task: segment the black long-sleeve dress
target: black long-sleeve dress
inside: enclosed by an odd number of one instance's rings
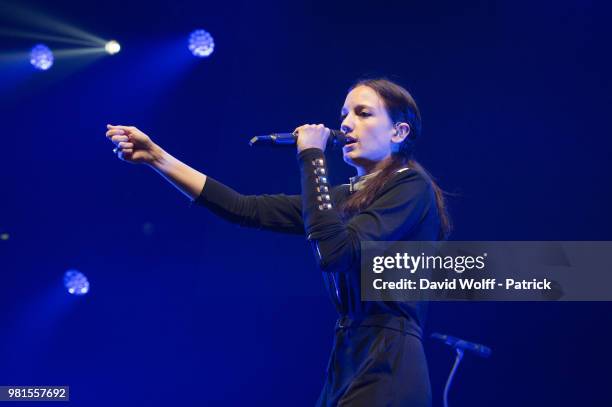
[[[425,311],[425,303],[407,302],[366,302],[360,300],[360,241],[437,240],[440,221],[433,190],[427,177],[411,168],[403,168],[393,174],[371,205],[345,222],[336,207],[365,181],[351,178],[351,183],[330,188],[327,179],[327,171],[323,150],[310,148],[298,153],[301,175],[302,195],[268,195],[244,196],[208,176],[204,189],[194,202],[206,207],[221,217],[243,226],[265,229],[281,232],[305,234],[312,247],[330,295],[339,315],[336,325],[334,346],[329,360],[324,387],[317,402],[317,406],[427,406],[431,404],[431,394],[427,366],[421,340]]]

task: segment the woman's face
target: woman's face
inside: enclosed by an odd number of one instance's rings
[[[342,117],[341,130],[346,133],[349,143],[343,147],[343,158],[346,163],[357,168],[359,175],[371,172],[377,163],[390,156],[392,143],[391,139],[395,132],[393,124],[387,113],[383,101],[375,91],[369,87],[361,85],[351,90],[347,96],[341,113]]]

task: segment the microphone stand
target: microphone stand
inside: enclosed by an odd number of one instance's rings
[[[469,342],[462,339],[437,333],[432,333],[431,337],[442,341],[456,351],[456,357],[445,386],[443,396],[443,406],[448,407],[448,395],[453,378],[464,355],[464,350],[469,350],[482,357],[489,357],[492,352],[490,348],[480,344]]]
[[[448,393],[453,379],[457,369],[462,359],[464,354],[463,350],[459,348],[455,348],[456,352],[456,356],[455,361],[448,378],[444,390],[443,399],[443,403],[444,407],[448,407]]]

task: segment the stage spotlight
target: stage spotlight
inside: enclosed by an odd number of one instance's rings
[[[42,44],[38,44],[32,48],[30,56],[30,62],[36,69],[41,70],[48,70],[53,64],[54,59],[53,54],[50,49],[46,46]]]
[[[115,54],[119,52],[121,48],[119,43],[117,41],[113,40],[109,41],[105,44],[105,50],[111,55]]]
[[[69,293],[75,295],[84,295],[88,293],[89,289],[89,283],[85,275],[77,270],[67,270],[64,275],[64,284],[68,292]]]
[[[189,49],[194,56],[201,57],[207,57],[211,55],[214,49],[214,41],[210,33],[204,30],[200,29],[192,32],[189,38]]]

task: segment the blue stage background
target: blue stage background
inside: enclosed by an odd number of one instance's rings
[[[608,112],[612,106],[610,4],[596,1],[490,2],[475,1],[395,2],[169,1],[165,2],[60,2],[26,1],[18,5],[121,43],[122,51],[115,56],[58,58],[49,72],[35,72],[26,60],[0,59],[0,97],[2,124],[0,230],[11,238],[0,241],[0,385],[70,385],[72,405],[224,405],[311,406],[317,400],[332,343],[335,314],[305,238],[235,227],[194,205],[150,169],[118,161],[105,134],[107,123],[138,126],[173,155],[243,193],[300,193],[294,150],[251,149],[247,143],[252,136],[319,122],[339,128],[339,112],[350,83],[365,76],[386,76],[405,85],[414,95],[422,111],[424,125],[417,158],[453,196],[448,200],[455,227],[452,240],[611,240],[612,146]],[[609,340],[612,330],[611,303],[431,303],[426,332],[442,332],[492,346],[494,355],[485,361],[467,354],[458,372],[449,400],[456,406],[612,405]],[[440,405],[442,389],[454,357],[447,347],[425,339],[436,406]],[[204,27],[214,36],[216,48],[210,59],[194,59],[185,46],[190,31]],[[90,279],[91,293],[79,298],[67,295],[61,283],[65,269],[80,269]],[[2,25],[36,32],[54,28],[23,22],[10,13],[14,3],[5,3]],[[340,184],[354,174],[337,153],[331,153],[331,181]],[[37,41],[4,35],[0,41],[4,53],[30,49]],[[46,41],[52,49],[72,46]]]

